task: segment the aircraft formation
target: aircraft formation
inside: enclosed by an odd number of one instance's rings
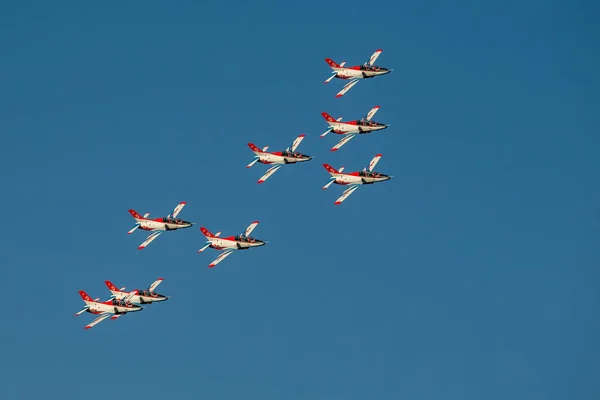
[[[125,292],[125,287],[117,288],[111,281],[104,281],[111,294],[104,302],[98,298],[92,299],[83,289],[78,292],[86,305],[74,315],[78,316],[86,312],[98,316],[83,329],[89,329],[107,318],[114,320],[128,313],[142,311],[144,306],[157,302],[162,302],[170,298],[154,291],[164,279],[160,277],[145,289],[135,289]],[[336,169],[327,163],[322,165],[330,176],[329,181],[321,188],[325,190],[333,183],[347,187],[333,204],[340,205],[354,192],[363,185],[373,184],[390,180],[392,176],[373,171],[383,154],[376,154],[368,165],[359,171],[345,172],[344,165]],[[253,221],[241,234],[229,236],[221,236],[221,232],[211,233],[206,227],[199,227],[207,242],[197,252],[201,253],[209,248],[221,251],[220,255],[207,266],[213,268],[234,252],[263,246],[269,242],[250,236],[260,221]],[[325,111],[321,113],[328,125],[328,129],[320,135],[321,139],[331,132],[342,136],[341,140],[331,148],[332,152],[337,151],[356,136],[363,135],[388,128],[389,124],[380,123],[373,120],[374,115],[379,111],[380,106],[375,106],[361,119],[343,121],[342,117],[335,119]],[[164,217],[150,218],[150,213],[140,214],[132,208],[128,210],[135,221],[134,227],[126,233],[131,234],[139,229],[150,232],[146,239],[138,246],[140,250],[144,249],[164,232],[189,228],[196,224],[177,217],[185,206],[187,202],[179,202],[171,213]],[[284,165],[310,161],[314,158],[296,151],[306,135],[302,134],[293,140],[292,144],[284,150],[267,152],[269,146],[265,146],[261,149],[253,143],[247,143],[255,158],[245,168],[250,168],[257,162],[271,166],[256,182],[262,184]],[[375,62],[382,53],[382,49],[377,49],[365,64],[345,67],[345,60],[339,64],[329,58],[324,58],[334,73],[323,83],[327,84],[334,78],[348,81],[335,97],[342,97],[362,79],[372,78],[390,73],[391,69],[375,66]]]

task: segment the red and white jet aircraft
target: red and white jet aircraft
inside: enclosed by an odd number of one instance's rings
[[[254,238],[249,236],[259,223],[259,221],[253,221],[248,227],[245,232],[240,235],[225,237],[220,237],[221,232],[218,232],[214,235],[204,227],[199,228],[207,239],[206,245],[197,251],[200,253],[210,247],[211,248],[224,251],[207,267],[211,268],[215,266],[232,253],[237,250],[246,250],[250,248],[262,246],[266,244],[267,242]]]
[[[338,98],[342,96],[352,88],[361,79],[366,79],[390,73],[392,70],[376,66],[374,63],[382,52],[382,49],[377,49],[370,59],[362,65],[358,65],[350,67],[344,67],[346,62],[344,61],[339,65],[329,58],[325,58],[325,60],[332,69],[334,71],[332,76],[327,79],[324,83],[329,83],[334,77],[339,79],[350,80],[335,97]]]
[[[93,321],[84,327],[84,329],[89,329],[111,316],[111,321],[121,316],[131,312],[141,311],[143,308],[130,302],[131,298],[137,294],[134,290],[122,299],[110,299],[101,303],[99,298],[92,300],[88,294],[84,291],[80,289],[79,293],[86,305],[83,309],[76,313],[75,316],[79,316],[84,312],[88,312],[99,316]]]
[[[159,302],[168,300],[170,297],[157,293],[154,291],[159,284],[163,282],[163,278],[160,278],[155,281],[146,289],[135,289],[132,291],[126,292],[124,287],[118,288],[111,282],[107,280],[105,283],[112,294],[112,297],[120,300],[130,296],[129,298],[132,303],[141,304],[150,304],[154,302]]]
[[[194,223],[188,222],[184,220],[176,218],[186,204],[186,202],[180,202],[175,208],[172,214],[170,214],[166,217],[161,217],[153,219],[148,219],[149,213],[147,213],[142,216],[134,210],[130,208],[129,212],[136,221],[136,225],[127,233],[129,234],[133,233],[137,228],[152,232],[142,244],[137,249],[143,249],[160,235],[164,231],[168,231],[182,229],[191,227]]]
[[[345,136],[330,150],[332,151],[336,151],[353,138],[360,134],[367,134],[374,131],[385,129],[391,125],[377,122],[372,120],[373,117],[381,107],[379,106],[374,106],[362,119],[349,121],[342,121],[342,117],[339,117],[336,121],[332,116],[325,112],[320,113],[329,124],[329,129],[320,135],[321,138],[326,136],[330,132],[343,135]]]
[[[268,169],[264,175],[256,182],[260,184],[264,182],[284,164],[294,164],[300,162],[305,162],[311,160],[313,157],[299,153],[295,151],[304,138],[305,134],[300,134],[293,142],[291,146],[282,151],[272,152],[266,152],[269,146],[265,146],[261,151],[257,146],[252,143],[248,143],[248,145],[255,154],[254,160],[247,165],[247,169],[251,167],[257,162],[265,164],[276,164]]]
[[[373,171],[373,169],[383,155],[377,154],[371,161],[368,167],[360,171],[347,173],[343,173],[344,167],[340,167],[338,171],[328,164],[322,164],[331,175],[330,181],[322,187],[323,190],[327,189],[333,182],[340,185],[347,185],[348,187],[343,193],[335,202],[334,204],[339,205],[358,188],[362,185],[367,184],[373,184],[391,179],[393,177]]]

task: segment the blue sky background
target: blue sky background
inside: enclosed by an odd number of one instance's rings
[[[0,104],[2,207],[6,218],[0,237],[4,308],[0,332],[0,396],[9,400],[54,395],[92,399],[149,395],[154,398],[269,399],[597,399],[600,394],[599,359],[599,146],[597,5],[592,2],[541,1],[368,2],[351,0],[343,3],[313,2],[24,1],[5,4],[0,15]],[[93,315],[72,316],[84,305],[76,291],[83,289],[94,297],[108,297],[104,279],[129,288],[145,287],[161,275],[165,280],[159,289],[173,299],[84,331]],[[329,178],[321,163],[358,171],[379,151],[384,155],[376,170],[396,176],[392,181],[359,189],[341,206],[332,205],[343,188],[319,189]],[[213,270],[206,267],[219,252],[195,253],[205,241],[197,227],[238,235],[255,218],[262,222],[252,235],[271,242],[266,247],[234,254]],[[353,140],[336,153],[328,152],[339,136],[318,137],[327,127],[319,112],[350,118],[362,117],[374,104],[382,106],[376,119],[393,125],[387,130]],[[309,163],[281,168],[264,186],[255,184],[267,167],[244,168],[253,155],[246,142],[283,150],[300,132],[308,136],[298,149],[317,158]],[[192,229],[163,234],[144,251],[136,250],[147,234],[126,235],[133,222],[127,209],[164,216],[181,200],[189,203],[180,216],[199,224]],[[385,49],[377,64],[394,69],[391,75],[359,83],[342,99],[333,98],[343,82],[322,83],[331,73],[323,57],[359,65],[378,48]]]

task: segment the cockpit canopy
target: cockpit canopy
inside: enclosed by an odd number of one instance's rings
[[[138,295],[140,296],[157,298],[158,297],[164,297],[164,296],[155,292],[152,292],[147,289],[143,289],[143,290],[138,291]]]
[[[282,150],[282,156],[288,157],[301,158],[308,158],[309,156],[303,154],[298,152],[292,152],[288,150],[284,150],[283,152]]]
[[[125,302],[123,299],[113,299],[112,301],[112,305],[116,306],[125,307],[133,307],[133,304]]]
[[[363,118],[363,119],[355,121],[358,126],[384,126],[384,124],[374,121],[373,120],[369,121]]]
[[[236,236],[234,238],[235,242],[236,241],[248,243],[261,243],[262,241],[258,239],[252,237],[240,235]]]
[[[376,72],[387,71],[388,69],[374,65],[372,66],[365,65],[361,65],[360,70],[363,71],[369,71]]]
[[[359,176],[363,177],[378,178],[388,177],[388,175],[373,171],[374,172],[364,171],[360,171],[359,174]]]
[[[181,225],[190,224],[190,223],[184,220],[178,218],[164,217],[162,218],[162,222],[172,224]]]

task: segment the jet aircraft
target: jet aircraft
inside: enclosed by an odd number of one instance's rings
[[[211,248],[224,251],[207,267],[211,268],[215,266],[232,253],[237,250],[244,250],[265,245],[267,242],[249,236],[259,223],[259,221],[254,221],[249,225],[244,233],[236,236],[220,237],[221,232],[214,233],[214,235],[204,227],[201,227],[200,230],[207,239],[206,245],[197,251],[200,253],[210,247]]]
[[[345,136],[330,150],[332,151],[336,151],[353,138],[360,134],[367,134],[374,131],[385,129],[390,126],[390,125],[377,122],[372,120],[373,117],[381,107],[379,106],[375,106],[362,118],[358,120],[342,121],[342,117],[339,117],[336,121],[332,116],[325,112],[320,113],[329,124],[329,129],[320,135],[321,138],[326,136],[330,132],[343,135]]]
[[[347,185],[348,187],[343,193],[335,202],[334,204],[339,205],[358,188],[362,185],[367,184],[373,184],[391,179],[393,177],[373,171],[373,169],[383,155],[378,154],[370,161],[369,166],[360,171],[347,173],[343,173],[344,167],[340,167],[339,170],[334,169],[330,164],[322,164],[331,175],[330,181],[322,187],[323,190],[327,189],[333,182],[340,185]]]
[[[132,291],[126,292],[124,287],[118,288],[110,281],[105,281],[106,285],[112,294],[111,298],[122,299],[134,293],[130,300],[132,303],[141,304],[151,304],[151,303],[164,301],[171,298],[155,292],[155,290],[164,278],[160,278],[155,281],[146,289],[135,289]]]
[[[358,65],[350,67],[344,67],[346,62],[344,61],[339,65],[329,58],[325,58],[326,63],[333,69],[333,75],[328,78],[324,83],[327,84],[334,78],[346,80],[350,80],[335,97],[338,98],[342,96],[349,91],[352,87],[358,83],[360,79],[366,79],[390,73],[392,70],[374,65],[374,63],[382,52],[382,49],[377,49],[367,62],[362,65]]]
[[[265,146],[261,151],[257,146],[252,143],[248,143],[248,145],[255,154],[254,160],[247,165],[247,168],[251,168],[257,161],[264,164],[273,164],[257,182],[260,184],[264,182],[284,164],[293,164],[301,162],[305,162],[311,160],[313,157],[296,152],[297,148],[304,138],[305,134],[300,134],[293,142],[291,146],[282,151],[272,152],[266,152],[269,146]]]
[[[134,290],[122,299],[113,298],[100,303],[99,298],[92,300],[88,294],[84,291],[80,289],[79,293],[86,305],[83,309],[76,313],[75,316],[78,316],[85,312],[88,312],[99,316],[96,319],[84,327],[84,329],[89,329],[110,316],[112,321],[121,316],[131,312],[135,312],[143,310],[143,308],[130,302],[131,298],[137,294]]]
[[[161,217],[153,219],[148,219],[149,213],[147,213],[142,216],[134,210],[130,208],[129,212],[136,221],[135,226],[127,233],[129,234],[133,233],[137,228],[152,232],[143,243],[138,246],[138,249],[143,249],[160,235],[164,231],[169,231],[187,228],[191,227],[195,223],[188,222],[184,220],[177,218],[178,215],[186,204],[186,202],[182,202],[177,205],[172,213],[165,217]]]

